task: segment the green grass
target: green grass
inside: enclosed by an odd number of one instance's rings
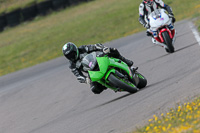
[[[73,42],[78,45],[98,43],[97,42],[103,43],[108,41],[135,33],[140,31],[145,30],[138,22],[138,8],[141,1],[135,0],[96,0],[88,3],[84,3],[80,5],[63,10],[59,12],[55,12],[45,17],[38,17],[33,21],[24,23],[16,27],[6,29],[4,32],[0,33],[0,75],[4,75],[24,68],[32,66],[57,57],[62,56],[62,47],[65,43],[69,41]],[[200,0],[193,0],[193,2],[188,3],[188,0],[165,0],[166,3],[171,5],[174,11],[175,17],[179,20],[196,16],[200,14],[199,8],[196,6],[200,4]]]
[[[163,113],[159,116],[154,115],[152,119],[149,119],[149,124],[142,128],[138,128],[138,130],[131,133],[200,133],[200,97],[199,97],[194,100],[194,101],[186,103],[179,105],[174,109],[171,109],[169,113],[163,114]]]
[[[199,32],[200,32],[200,17],[198,17],[194,22]]]
[[[32,3],[38,1],[36,0],[0,0],[0,13],[5,12],[9,12],[19,8],[22,8],[31,4]]]

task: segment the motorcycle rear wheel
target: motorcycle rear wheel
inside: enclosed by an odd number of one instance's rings
[[[110,74],[108,78],[108,79],[112,85],[113,85],[118,88],[128,92],[130,93],[134,93],[138,91],[139,89],[130,85],[129,84],[122,81],[117,77],[113,74]]]
[[[169,35],[167,31],[163,32],[162,34],[164,41],[164,43],[167,45],[168,49],[169,50],[165,50],[169,53],[173,53],[174,51],[174,46],[172,44],[172,40]]]

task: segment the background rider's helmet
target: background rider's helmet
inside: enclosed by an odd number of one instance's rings
[[[144,0],[144,2],[147,6],[151,7],[153,4],[153,0]]]
[[[64,56],[68,59],[72,61],[73,61],[77,60],[79,56],[79,52],[77,47],[74,43],[70,42],[69,42],[65,44],[62,49]]]

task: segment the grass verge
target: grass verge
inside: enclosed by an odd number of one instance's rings
[[[30,4],[31,3],[36,2],[36,0],[0,0],[0,14],[3,12],[8,12],[12,11],[16,9],[25,7],[25,6]]]
[[[171,109],[169,113],[163,114],[163,113],[159,116],[154,115],[152,119],[149,120],[149,124],[142,128],[140,128],[136,131],[132,133],[200,133],[200,97],[199,97],[194,100],[194,101],[182,104],[183,105],[176,105],[178,106],[174,109]]]
[[[200,32],[200,17],[198,18],[194,21],[194,22],[199,32]]]
[[[89,44],[100,42],[103,43],[108,41],[135,33],[140,31],[145,30],[138,22],[138,8],[141,1],[135,0],[124,0],[126,1],[118,0],[96,0],[91,2],[82,4],[77,6],[68,8],[59,12],[55,12],[48,16],[44,17],[38,17],[33,21],[24,23],[18,26],[13,28],[9,28],[0,34],[0,76],[34,65],[53,59],[57,57],[62,56],[62,51],[61,51],[63,44],[69,41],[73,42],[78,45]],[[200,8],[196,5],[200,5],[200,0],[196,0],[193,2],[188,2],[188,0],[166,0],[165,2],[171,6],[172,6],[177,21],[182,19],[194,17],[200,15]]]

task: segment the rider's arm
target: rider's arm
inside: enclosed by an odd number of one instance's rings
[[[103,51],[103,48],[105,48],[105,46],[99,43],[92,45],[83,45],[79,47],[79,51],[83,52],[84,54],[84,52],[89,53],[95,51]]]
[[[168,13],[173,15],[173,12],[171,7],[165,4],[165,5],[164,9],[167,10]]]
[[[85,78],[85,77],[81,71],[77,68],[76,67],[76,63],[70,61],[70,66],[69,67],[74,75],[77,77],[81,76]]]
[[[139,14],[140,18],[139,16],[139,21],[145,28],[146,23],[144,17],[145,16],[144,9],[144,4],[142,2],[139,7]]]
[[[165,9],[165,11],[166,9],[169,14],[173,14],[172,9],[171,7],[166,4],[161,0],[155,0],[155,1],[158,5],[160,7]]]

